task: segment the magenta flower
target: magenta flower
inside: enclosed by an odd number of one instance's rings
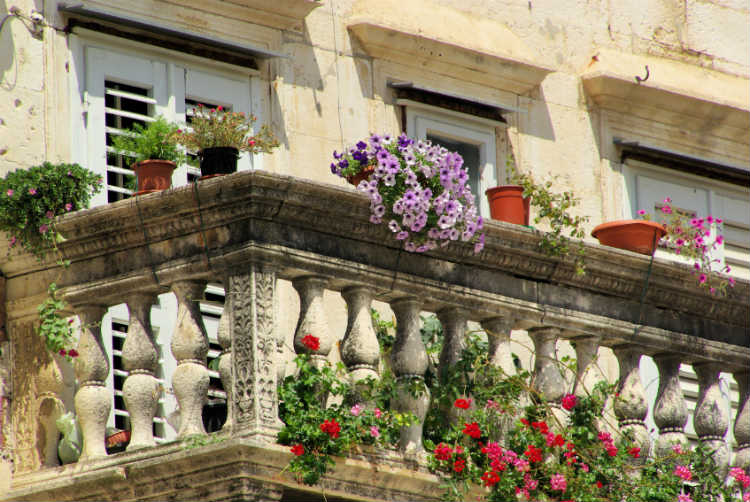
[[[642,216],[646,214],[646,211],[641,209],[642,210],[639,210],[637,214]]]
[[[699,283],[702,284],[706,283],[707,279],[707,277],[705,273],[701,273],[699,277]]]
[[[6,193],[8,197],[12,197],[14,193],[14,190],[10,189],[8,189]]]
[[[379,408],[375,408],[374,413],[375,417],[379,419],[380,418],[382,417],[382,413],[380,409]]]
[[[571,394],[566,394],[562,399],[562,403],[561,403],[563,408],[568,411],[572,410],[576,405],[577,403],[577,398],[575,395]]]
[[[567,484],[565,476],[561,474],[556,474],[551,476],[550,481],[550,485],[553,490],[558,490],[564,492],[567,488]]]
[[[681,494],[679,495],[678,496],[678,502],[693,502],[689,494]]]
[[[681,444],[680,445],[679,443],[672,446],[672,451],[676,453],[677,454],[684,454]]]
[[[692,478],[692,473],[689,468],[690,467],[682,466],[681,465],[676,467],[673,474],[678,477],[687,481],[690,481]]]
[[[28,191],[29,194],[31,195],[35,195],[37,194],[37,190],[34,188],[30,188]]]
[[[47,232],[49,228],[48,225],[44,224],[39,227],[39,232],[43,234]]]
[[[45,213],[45,215],[47,219],[51,219],[54,218],[54,213],[50,210]]]
[[[362,411],[365,408],[360,404],[355,404],[350,410],[351,415],[355,416],[359,416]]]
[[[67,211],[71,211],[73,206],[72,205],[71,203],[67,203],[66,205],[65,203],[65,210]]]
[[[374,425],[370,427],[370,433],[372,437],[377,438],[380,436],[380,432],[378,426]]]

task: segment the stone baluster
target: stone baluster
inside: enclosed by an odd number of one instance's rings
[[[422,437],[423,425],[430,399],[429,391],[424,384],[424,375],[428,367],[428,357],[420,333],[420,302],[413,298],[404,298],[392,302],[391,307],[395,313],[397,322],[396,337],[391,354],[391,365],[397,380],[397,396],[393,405],[394,409],[401,412],[411,412],[416,416],[417,422],[413,425],[401,429],[400,444],[401,450],[409,454],[418,454],[423,452]],[[411,391],[415,380],[423,386],[424,392],[415,396]]]
[[[442,349],[439,358],[439,368],[438,372],[442,380],[449,373],[451,368],[460,360],[463,351],[465,347],[465,336],[467,320],[468,319],[466,311],[459,307],[448,307],[437,312],[438,318],[442,324],[444,340]]]
[[[737,372],[733,375],[739,387],[739,404],[734,426],[734,435],[737,446],[735,457],[732,465],[741,468],[750,476],[750,372],[748,370]]]
[[[227,430],[231,429],[234,423],[233,416],[234,412],[231,404],[233,399],[232,394],[233,381],[232,376],[232,344],[230,323],[231,311],[231,300],[229,292],[229,275],[223,277],[222,281],[225,291],[225,297],[224,308],[218,324],[217,333],[217,341],[223,350],[219,357],[219,361],[218,370],[223,387],[227,395],[227,417],[222,429]]]
[[[638,347],[626,346],[618,346],[613,349],[618,361],[620,374],[614,406],[614,411],[622,434],[631,436],[635,447],[640,447],[640,457],[631,461],[637,464],[644,462],[647,458],[651,448],[650,437],[644,421],[648,412],[648,407],[641,379],[639,365],[642,354]]]
[[[160,391],[160,386],[155,374],[158,362],[158,353],[150,321],[151,306],[156,302],[156,295],[136,293],[131,295],[128,299],[130,318],[128,333],[122,349],[122,358],[124,369],[129,372],[123,386],[123,396],[130,417],[131,427],[131,437],[127,451],[145,447],[155,446],[153,431],[153,419],[156,413]]]
[[[232,374],[230,407],[235,427],[244,433],[260,435],[275,441],[276,435],[283,425],[278,416],[277,375],[276,361],[277,349],[274,308],[276,285],[276,271],[268,265],[252,264],[247,272],[230,275],[228,280],[227,295],[230,310],[229,323],[232,352]]]
[[[105,428],[112,406],[112,396],[105,383],[110,371],[109,359],[103,346],[100,325],[106,309],[97,305],[85,305],[77,309],[81,324],[81,334],[78,347],[79,355],[75,362],[76,377],[79,383],[79,388],[75,395],[74,402],[77,415],[83,437],[83,445],[80,460],[91,459],[106,456],[105,441]]]
[[[565,424],[567,419],[566,414],[561,406],[562,399],[565,394],[566,383],[558,366],[555,353],[555,347],[556,341],[560,334],[560,329],[552,327],[529,328],[528,333],[534,344],[535,356],[533,380],[533,387],[550,406],[558,425]]]
[[[328,355],[333,345],[333,338],[330,334],[330,329],[326,317],[323,299],[324,290],[327,283],[325,278],[314,276],[308,276],[295,279],[292,283],[300,298],[300,314],[294,337],[294,347],[297,354],[312,352],[302,343],[302,339],[309,334],[319,339],[319,349],[311,353],[311,359],[316,366],[321,367],[326,363]]]
[[[693,420],[694,429],[700,441],[714,451],[713,456],[721,477],[726,476],[728,469],[729,451],[724,438],[729,426],[729,417],[719,384],[720,372],[723,366],[721,363],[709,362],[692,365],[699,379],[699,394],[694,413]]]
[[[596,336],[577,338],[573,343],[576,354],[576,374],[575,381],[573,385],[573,392],[577,397],[582,398],[589,395],[598,381],[602,380],[603,375],[597,366],[597,357],[600,338]]]
[[[680,356],[672,354],[655,355],[654,359],[659,371],[659,387],[653,411],[654,422],[659,429],[659,435],[655,444],[655,456],[666,456],[672,454],[672,447],[677,444],[687,447],[687,440],[683,430],[688,418],[688,412],[680,384],[679,373],[681,360]]]
[[[372,324],[371,308],[373,296],[372,288],[363,286],[353,286],[343,290],[341,294],[347,303],[348,315],[347,329],[341,345],[341,357],[348,369],[351,382],[353,383],[370,378],[377,379],[378,375],[377,369],[379,360],[380,350],[376,334]]]
[[[508,375],[515,375],[517,371],[511,355],[510,344],[510,334],[516,321],[515,319],[506,317],[495,317],[481,321],[482,328],[487,332],[488,340],[489,359],[494,365],[499,367]]]
[[[179,437],[184,437],[197,434],[206,434],[202,419],[202,409],[206,400],[209,383],[209,373],[205,363],[209,346],[200,311],[199,301],[203,296],[205,283],[201,281],[178,281],[172,284],[172,288],[177,298],[178,306],[176,326],[171,345],[172,353],[178,364],[173,374],[172,384],[180,409]]]

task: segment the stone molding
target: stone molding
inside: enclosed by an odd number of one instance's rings
[[[731,367],[748,363],[750,335],[749,282],[739,281],[726,298],[717,298],[698,288],[689,267],[655,258],[642,307],[639,301],[650,258],[587,242],[587,275],[576,276],[573,260],[547,257],[538,250],[539,234],[531,229],[498,222],[486,222],[486,250],[475,256],[470,244],[458,243],[424,256],[403,252],[384,226],[370,224],[367,198],[350,188],[258,171],[239,173],[62,216],[57,225],[67,240],[59,246],[71,265],[57,282],[70,304],[121,302],[126,291],[165,292],[168,284],[178,280],[219,278],[228,270],[254,263],[274,264],[279,278],[292,279],[315,274],[329,278],[328,289],[339,290],[358,283],[374,289],[376,299],[386,301],[405,296],[422,297],[427,311],[456,306],[466,309],[471,320],[484,320],[509,311],[534,324],[556,326],[584,334],[601,334],[603,346],[638,341],[647,353],[663,352],[665,346],[686,356],[685,361],[723,360]],[[39,263],[27,254],[0,264],[8,280],[8,317],[19,318],[35,305],[28,299],[45,291],[45,278],[58,272],[54,263]]]

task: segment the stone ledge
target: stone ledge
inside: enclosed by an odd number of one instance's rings
[[[285,491],[306,492],[313,498],[324,492],[326,496],[352,500],[436,500],[440,498],[439,480],[421,464],[406,461],[396,452],[387,451],[336,459],[336,466],[319,486],[313,487],[298,484],[291,474],[284,471],[292,455],[286,446],[263,443],[248,437],[231,437],[219,435],[222,442],[186,450],[183,443],[174,443],[135,452],[118,454],[99,460],[46,469],[14,478],[10,493],[0,496],[0,500],[26,501],[43,500],[116,500],[120,501],[209,499],[216,500],[259,497],[263,500],[280,500]]]

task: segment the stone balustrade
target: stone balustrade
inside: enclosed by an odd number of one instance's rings
[[[400,388],[395,406],[424,419],[430,402],[428,394],[413,396],[407,386],[423,379],[429,363],[420,335],[419,312],[437,312],[446,334],[438,370],[449,371],[460,355],[469,321],[479,323],[488,333],[492,361],[509,373],[516,371],[509,352],[511,330],[526,329],[536,350],[532,384],[551,404],[560,421],[566,420],[560,401],[564,394],[586,392],[599,346],[612,348],[619,364],[620,378],[614,412],[621,430],[631,432],[643,455],[664,455],[675,443],[686,443],[687,408],[679,383],[679,364],[691,364],[699,377],[699,396],[693,420],[699,439],[717,449],[719,462],[724,472],[731,464],[750,469],[750,406],[748,402],[750,323],[748,282],[739,281],[726,298],[716,298],[697,288],[689,268],[645,257],[596,245],[587,245],[588,274],[578,277],[573,260],[549,258],[537,250],[539,236],[528,228],[493,222],[486,224],[486,249],[477,256],[462,242],[423,256],[404,252],[385,227],[370,224],[367,201],[351,189],[259,172],[244,172],[68,215],[57,226],[67,239],[60,248],[71,264],[66,270],[22,255],[2,265],[8,284],[9,335],[15,350],[13,420],[16,499],[43,497],[44,489],[34,484],[54,459],[41,454],[37,431],[48,426],[30,424],[44,399],[64,401],[63,388],[29,365],[42,356],[25,347],[35,307],[50,279],[56,276],[62,294],[82,323],[74,404],[85,442],[76,473],[119,466],[104,450],[104,430],[113,400],[103,383],[111,372],[98,325],[107,305],[128,304],[131,323],[121,357],[128,374],[122,391],[132,426],[130,446],[122,459],[136,473],[136,464],[176,454],[170,445],[156,446],[151,428],[159,389],[154,372],[158,355],[148,310],[159,293],[174,292],[179,306],[170,349],[178,364],[170,380],[180,408],[180,438],[206,434],[200,416],[210,380],[206,362],[208,342],[198,306],[208,280],[223,283],[227,298],[217,334],[222,351],[218,370],[227,395],[228,417],[223,431],[231,437],[252,439],[251,447],[225,446],[246,465],[245,474],[275,493],[272,464],[283,465],[289,454],[272,445],[279,428],[277,382],[285,375],[281,355],[286,334],[280,333],[277,315],[288,315],[285,304],[276,309],[278,279],[289,280],[300,297],[300,311],[292,343],[296,353],[307,351],[301,339],[309,333],[321,340],[315,364],[323,364],[341,339],[340,355],[353,381],[378,376],[380,352],[369,314],[374,299],[389,304],[396,316],[397,329],[390,362]],[[422,484],[396,492],[382,491],[369,473],[364,480],[346,468],[334,490],[363,497],[422,499],[431,495]],[[733,373],[741,392],[738,415],[730,418],[720,405],[719,372]],[[332,332],[324,299],[324,291],[340,292],[349,313],[345,333]],[[558,340],[574,341],[578,363],[575,383],[563,378],[555,361]],[[645,354],[655,359],[660,379],[656,402],[648,403],[638,365]],[[401,458],[420,460],[422,425],[416,424],[401,431]],[[55,494],[56,500],[97,493],[84,478],[72,476]],[[653,445],[645,420],[651,405],[658,432]],[[724,442],[731,421],[734,425],[735,445]],[[253,450],[278,460],[254,459],[244,454]],[[233,476],[217,467],[217,479]],[[642,291],[650,269],[648,290]]]

